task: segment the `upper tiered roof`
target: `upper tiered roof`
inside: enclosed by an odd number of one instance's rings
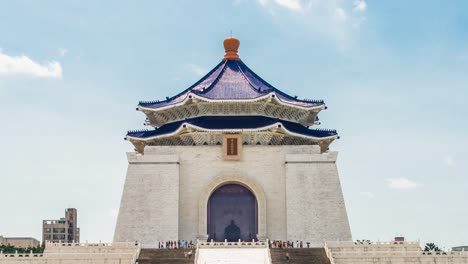
[[[139,107],[156,109],[173,105],[182,102],[187,99],[190,99],[190,95],[194,95],[211,100],[227,101],[232,100],[245,100],[256,99],[270,95],[276,96],[282,103],[293,105],[304,108],[312,108],[324,105],[324,100],[300,100],[281,91],[269,84],[256,74],[240,60],[227,59],[222,61],[206,75],[192,86],[180,93],[163,101],[143,102],[139,102]]]
[[[141,101],[137,109],[144,112],[148,117],[148,124],[157,127],[170,122],[179,121],[187,117],[193,117],[207,115],[217,115],[212,111],[205,112],[198,107],[198,112],[186,108],[190,105],[197,104],[212,104],[223,103],[236,104],[238,108],[243,104],[254,102],[258,102],[264,105],[267,104],[272,108],[283,108],[278,110],[272,109],[265,109],[242,113],[253,115],[264,115],[283,119],[301,123],[305,125],[312,125],[317,121],[316,117],[319,111],[325,109],[325,105],[323,100],[316,100],[298,99],[297,96],[292,96],[285,93],[274,87],[260,77],[247,66],[239,57],[237,53],[239,46],[239,41],[235,38],[229,38],[224,41],[226,53],[222,61],[207,74],[194,84],[180,93],[172,97],[167,97],[166,100],[158,101]],[[219,114],[228,114],[223,109]],[[180,111],[173,111],[176,107]]]

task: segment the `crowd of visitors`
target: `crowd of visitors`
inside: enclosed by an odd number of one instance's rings
[[[187,240],[178,240],[176,241],[158,241],[157,244],[157,248],[164,249],[172,249],[181,248],[190,249],[195,247],[191,239],[190,241]]]
[[[269,248],[309,248],[310,246],[310,242],[307,242],[303,243],[303,241],[297,241],[299,240],[293,241],[288,241],[276,240],[272,240],[274,241],[269,241]]]
[[[297,240],[295,241],[270,240],[269,240],[268,242],[269,244],[269,248],[309,248],[310,246],[310,242],[305,242]],[[175,249],[179,248],[190,249],[194,248],[195,246],[192,241],[193,240],[179,240],[175,241],[158,241],[157,244],[157,248],[162,249]]]

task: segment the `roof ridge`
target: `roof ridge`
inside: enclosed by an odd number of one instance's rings
[[[247,69],[257,78],[261,81],[265,83],[267,85],[275,92],[290,99],[292,99],[298,101],[306,102],[319,103],[324,103],[324,100],[320,99],[298,99],[297,96],[292,96],[284,92],[272,85],[257,74],[249,68],[246,64],[242,62]]]
[[[215,79],[208,87],[204,87],[202,91],[199,93],[205,93],[211,90],[214,86],[219,80],[225,71],[226,69],[228,59],[224,61],[223,69],[219,72],[218,77],[217,75]],[[201,78],[204,79],[204,78],[205,77]],[[198,94],[197,91],[196,93]],[[215,68],[217,68],[216,66]]]
[[[256,86],[252,84],[252,83],[247,77],[238,62],[240,61],[240,62],[246,66],[245,63],[244,63],[241,60],[235,61],[236,64],[243,77],[250,85],[255,91],[262,93],[262,91],[260,87],[259,88],[255,87]]]

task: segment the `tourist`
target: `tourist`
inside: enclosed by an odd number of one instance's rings
[[[286,262],[287,260],[288,262],[290,258],[289,253],[290,252],[286,252],[285,255]]]

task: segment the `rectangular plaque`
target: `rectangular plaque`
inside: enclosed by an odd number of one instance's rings
[[[241,146],[242,148],[241,139],[241,135],[237,134],[226,134],[224,135],[223,136],[223,156],[224,160],[240,160],[241,158]]]
[[[227,138],[227,155],[229,156],[238,155],[238,150],[237,146],[238,142],[238,138]]]

